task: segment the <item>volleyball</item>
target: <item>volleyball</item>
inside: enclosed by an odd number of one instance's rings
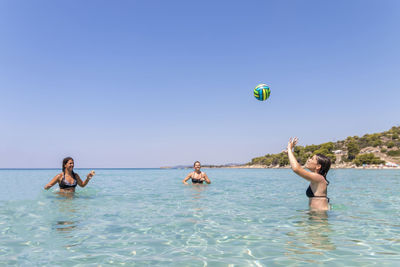
[[[264,84],[260,84],[256,86],[254,90],[254,96],[257,100],[264,101],[268,99],[270,95],[270,89],[268,85]]]

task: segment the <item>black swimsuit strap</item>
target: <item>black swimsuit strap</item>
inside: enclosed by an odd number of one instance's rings
[[[313,191],[312,190],[310,184],[306,191],[306,193],[307,197],[312,198],[325,198],[328,200],[328,204],[330,200],[327,196],[315,196]],[[327,180],[325,176],[323,176],[326,182],[327,182],[327,186],[328,186],[330,182]],[[327,187],[326,189],[326,193],[327,193]]]

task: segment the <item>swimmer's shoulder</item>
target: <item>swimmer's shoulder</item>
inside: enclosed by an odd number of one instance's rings
[[[56,175],[58,181],[61,181],[63,177],[63,173],[62,172]]]

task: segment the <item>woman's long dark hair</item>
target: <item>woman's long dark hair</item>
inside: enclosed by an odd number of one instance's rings
[[[321,168],[318,173],[322,175],[328,183],[329,185],[329,181],[326,178],[326,177],[331,165],[331,161],[330,158],[322,154],[316,154],[317,158],[317,163],[321,165]]]
[[[69,160],[70,160],[74,161],[72,157],[67,157],[63,159],[62,168],[62,170],[65,177],[65,166]],[[75,177],[75,174],[73,170],[72,171],[73,179],[77,179]]]

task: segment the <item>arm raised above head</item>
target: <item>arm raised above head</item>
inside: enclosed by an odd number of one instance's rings
[[[297,136],[296,138],[290,138],[287,148],[287,151],[290,164],[293,171],[300,176],[305,179],[311,182],[320,182],[324,180],[323,176],[317,173],[310,172],[302,168],[302,167],[298,162],[293,152],[293,148],[294,148],[298,141],[298,140]]]

